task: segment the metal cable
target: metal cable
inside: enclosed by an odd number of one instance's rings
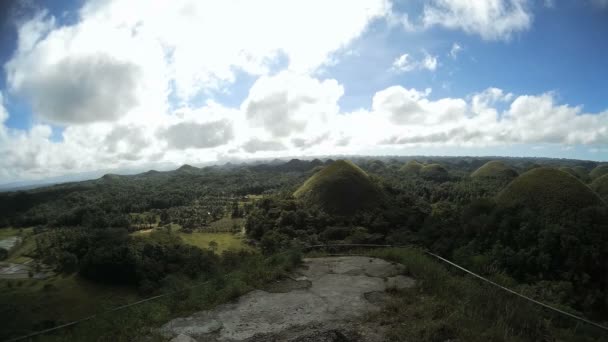
[[[425,250],[422,250],[424,253],[465,272],[485,282],[510,293],[545,308],[566,316],[594,326],[608,332],[608,327],[602,325],[576,315],[570,313],[541,302],[498,284],[461,266],[454,263],[440,256]],[[105,314],[122,310],[134,306],[138,305],[170,295],[189,290],[208,284],[211,281],[209,280],[202,283],[189,287],[175,291],[151,297],[135,302],[113,308],[84,318],[51,328],[39,331],[26,335],[7,340],[7,342],[19,341],[65,328],[90,320]],[[312,245],[299,248],[303,251],[312,249],[321,248],[352,247],[379,248],[411,248],[412,246],[389,245],[377,244],[332,244],[327,245]],[[290,252],[292,251],[286,251],[278,254],[278,255]]]

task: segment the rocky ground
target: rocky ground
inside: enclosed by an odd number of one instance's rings
[[[327,257],[305,259],[303,265],[289,278],[270,285],[265,290],[256,290],[240,297],[237,301],[219,306],[212,310],[199,312],[188,317],[174,319],[161,327],[161,333],[173,342],[238,341],[259,342],[263,341],[320,342],[352,342],[356,341],[367,342],[383,341],[383,328],[365,320],[366,315],[379,309],[388,296],[386,291],[390,289],[400,289],[414,286],[415,281],[403,275],[403,266],[380,259],[365,257]]]

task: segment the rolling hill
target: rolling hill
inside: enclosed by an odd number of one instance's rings
[[[423,166],[420,170],[420,176],[427,180],[442,181],[447,180],[449,177],[448,171],[442,166],[438,164],[430,164]]]
[[[409,175],[417,175],[421,172],[419,171],[425,166],[415,160],[411,160],[400,169],[403,173],[405,173]]]
[[[485,164],[472,173],[471,176],[473,178],[490,178],[511,179],[515,178],[519,175],[515,170],[500,161],[490,161]]]
[[[605,200],[608,201],[608,174],[606,174],[594,180],[590,185],[591,189],[594,191],[601,197]]]
[[[608,165],[600,165],[593,169],[589,174],[589,175],[593,181],[594,180],[608,174]]]
[[[301,186],[294,192],[294,197],[310,205],[319,207],[328,212],[343,215],[352,214],[360,210],[371,208],[376,206],[380,203],[383,196],[379,188],[373,183],[368,175],[360,168],[350,161],[338,160],[314,174]]]
[[[603,201],[588,187],[575,177],[565,172],[553,168],[541,167],[526,172],[515,179],[504,189],[497,195],[497,203],[504,207],[513,207],[522,206],[544,215],[552,220],[561,217],[564,213],[579,210],[591,206],[602,205]]]

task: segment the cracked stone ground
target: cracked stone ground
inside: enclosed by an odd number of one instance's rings
[[[305,259],[303,265],[288,279],[272,284],[264,290],[256,290],[242,296],[235,302],[221,305],[212,310],[198,312],[188,317],[174,319],[161,327],[161,333],[173,342],[212,341],[291,341],[295,342],[316,341],[356,341],[367,342],[382,341],[383,332],[381,327],[365,321],[365,315],[378,310],[387,296],[386,289],[400,289],[414,286],[414,280],[403,275],[403,266],[380,259],[365,257],[327,257]]]

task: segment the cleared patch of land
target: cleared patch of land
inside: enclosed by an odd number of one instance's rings
[[[245,244],[241,234],[225,233],[217,233],[197,232],[189,233],[179,232],[179,235],[185,243],[202,248],[209,249],[210,247],[209,243],[213,241],[217,243],[216,253],[221,253],[226,250],[249,250],[253,248]]]

